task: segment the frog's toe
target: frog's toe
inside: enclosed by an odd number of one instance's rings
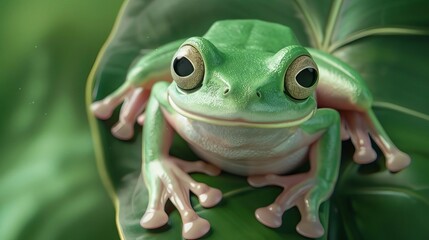
[[[359,147],[355,152],[353,158],[356,163],[361,164],[365,164],[373,162],[377,158],[377,154],[376,153],[372,147]]]
[[[210,229],[210,225],[208,221],[200,217],[198,217],[193,220],[184,222],[182,230],[182,236],[186,239],[196,239],[201,237],[208,233]]]
[[[139,115],[137,119],[138,125],[139,123],[142,127],[144,125],[145,115],[145,113],[141,114],[140,117]]]
[[[219,190],[214,188],[210,188],[205,192],[203,193],[198,195],[199,200],[201,205],[206,208],[209,208],[214,206],[218,204],[222,199],[222,192]]]
[[[411,160],[411,159],[408,154],[405,153],[401,151],[398,150],[387,156],[386,164],[389,171],[393,172],[397,172],[405,168],[410,164]]]
[[[134,129],[133,125],[126,122],[119,122],[111,129],[111,133],[117,138],[123,140],[128,140],[132,138],[134,134]]]
[[[324,229],[321,223],[317,220],[313,221],[309,221],[303,218],[297,226],[296,229],[301,235],[311,238],[318,238],[324,235]]]
[[[189,175],[182,174],[182,175],[178,177],[182,180],[184,186],[185,186],[191,190],[194,194],[198,196],[200,203],[203,207],[209,208],[214,206],[218,204],[222,199],[222,192],[219,190],[215,188],[210,187],[207,185],[203,183],[197,182],[191,178],[190,179]]]
[[[350,139],[350,135],[347,128],[347,124],[345,119],[344,116],[341,116],[340,133],[340,137],[342,141],[344,141]]]
[[[220,174],[221,173],[221,169],[218,167],[214,165],[207,163],[203,161],[196,161],[194,162],[187,162],[185,163],[190,164],[185,168],[187,172],[199,172],[204,173],[211,176],[216,176]]]
[[[248,177],[247,180],[250,185],[254,187],[261,187],[269,185],[275,185],[282,180],[278,180],[280,179],[279,176],[273,174],[269,174],[267,175],[256,175]]]
[[[350,136],[348,132],[346,131],[348,130],[341,130],[340,135],[341,140],[344,141],[350,139]]]
[[[186,161],[173,157],[170,156],[170,160],[171,160],[185,172],[188,173],[197,172],[204,173],[211,176],[216,176],[220,174],[222,170],[218,167],[200,160],[201,161]]]
[[[283,212],[280,207],[275,204],[272,204],[268,206],[263,208],[260,208],[255,211],[255,215],[258,221],[267,226],[273,228],[277,228],[281,226],[282,224],[282,218]]]
[[[104,120],[105,120],[111,117],[113,110],[111,106],[107,104],[106,104],[102,101],[98,101],[93,103],[92,103],[90,107],[91,110],[97,118]]]
[[[158,228],[164,226],[168,221],[168,216],[164,211],[158,210],[149,210],[144,214],[140,221],[140,224],[143,228],[150,229]]]

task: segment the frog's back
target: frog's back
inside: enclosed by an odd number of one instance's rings
[[[212,42],[215,46],[220,47],[236,48],[243,49],[264,51],[274,53],[285,47],[292,45],[300,45],[293,32],[290,28],[280,24],[266,22],[258,20],[223,20],[215,23],[212,26],[204,36],[207,39]]]

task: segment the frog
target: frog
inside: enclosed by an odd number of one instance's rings
[[[177,40],[160,47],[136,60],[129,70],[125,81],[116,91],[92,103],[91,110],[96,117],[102,120],[109,119],[117,107],[122,104],[118,122],[110,130],[117,139],[128,140],[134,136],[134,127],[137,122],[143,125],[142,142],[142,176],[148,190],[148,205],[139,223],[143,228],[152,229],[161,227],[168,223],[169,218],[164,208],[169,199],[179,212],[182,220],[182,236],[186,239],[198,239],[210,231],[210,223],[195,212],[191,206],[190,193],[195,194],[203,207],[210,208],[216,206],[222,199],[221,191],[193,179],[189,173],[199,172],[216,177],[223,171],[245,177],[252,187],[262,187],[270,185],[281,186],[283,190],[272,204],[255,210],[255,216],[258,221],[270,228],[282,227],[282,215],[289,209],[297,207],[301,215],[301,220],[296,226],[297,233],[314,239],[326,234],[319,218],[319,206],[332,195],[339,174],[342,141],[350,139],[355,148],[354,161],[359,164],[367,164],[376,160],[377,154],[371,143],[370,136],[385,156],[387,169],[395,173],[407,167],[412,162],[408,155],[396,147],[378,120],[372,108],[372,95],[359,73],[340,59],[321,50],[302,46],[291,28],[281,24],[251,19],[237,19],[216,21],[204,35]],[[174,134],[178,134],[202,160],[196,161],[180,159],[169,154]],[[295,172],[303,164],[309,164],[309,171]]]

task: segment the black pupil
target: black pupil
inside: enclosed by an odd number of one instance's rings
[[[173,66],[174,70],[178,76],[183,77],[189,76],[189,75],[193,73],[194,69],[191,62],[185,57],[180,57],[182,58],[176,58],[174,61]]]
[[[315,69],[311,68],[306,68],[302,70],[301,70],[296,77],[297,82],[303,87],[309,88],[310,87],[314,85],[317,79],[317,73]]]

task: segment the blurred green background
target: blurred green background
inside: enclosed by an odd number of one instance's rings
[[[118,239],[115,226],[113,206],[100,181],[94,159],[93,146],[87,121],[84,97],[86,80],[99,50],[107,38],[122,2],[118,0],[64,0],[60,1],[46,0],[25,1],[21,0],[0,0],[0,104],[1,108],[0,131],[0,240],[29,239]]]

